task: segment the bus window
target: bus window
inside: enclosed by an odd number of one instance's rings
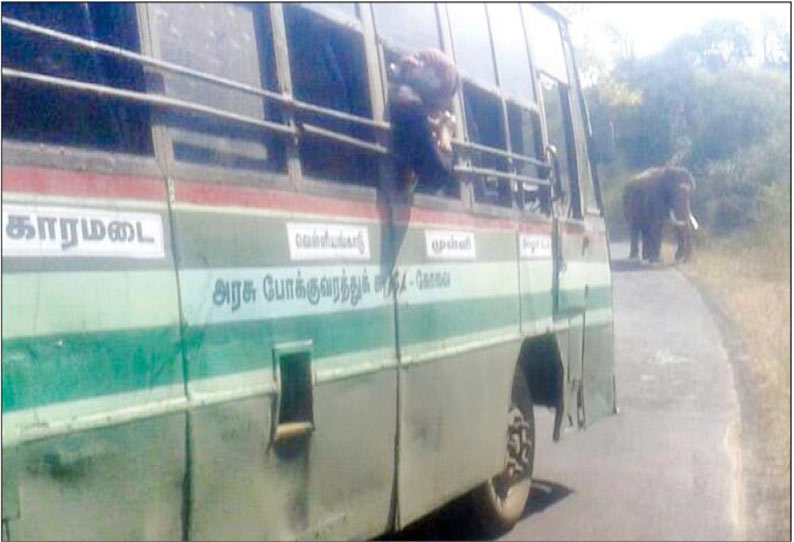
[[[560,29],[557,21],[545,13],[538,7],[528,4],[522,4],[522,8],[529,38],[536,70],[541,70],[560,81],[564,83],[568,82],[565,60],[563,53]]]
[[[496,87],[496,79],[489,32],[484,4],[476,3],[452,3],[447,5],[448,15],[450,20],[451,32],[456,64],[459,69],[464,75]]]
[[[567,87],[548,77],[540,77],[543,101],[546,118],[548,137],[548,143],[555,147],[560,169],[562,186],[568,194],[568,201],[571,206],[570,212],[574,218],[582,218],[576,172],[575,152],[573,154],[571,121]]]
[[[349,20],[357,20],[358,18],[356,4],[352,3],[320,2],[321,3],[312,2],[308,3],[301,3],[301,6],[305,8],[327,16]]]
[[[566,38],[563,44],[571,82],[572,116],[574,131],[574,136],[577,153],[577,165],[579,173],[579,182],[584,202],[585,209],[592,213],[601,213],[595,193],[587,145],[587,136],[588,130],[581,93],[575,71],[575,65],[570,44]]]
[[[514,154],[518,154],[543,160],[540,119],[538,114],[510,100],[506,101],[511,149]],[[522,182],[523,206],[526,210],[548,212],[548,187]],[[541,179],[544,177],[540,166],[516,159],[514,165],[516,171],[519,175]]]
[[[149,154],[153,153],[148,106],[63,88],[4,77],[2,84],[3,138],[136,154]],[[62,78],[87,82],[141,92],[145,89],[143,69],[136,63],[105,54],[94,53],[38,34],[21,31],[4,25],[2,36],[2,61],[4,67]],[[140,48],[134,4],[49,3],[3,3],[1,15],[72,35],[138,52]]]
[[[304,8],[289,4],[284,7],[293,91],[296,99],[326,108],[368,118],[372,117],[363,40],[361,32],[343,26]],[[375,154],[324,138],[302,137],[300,145],[300,157],[304,174],[312,177],[375,186],[378,182],[378,158]],[[375,143],[375,134],[372,128],[314,112],[298,111],[295,120]]]
[[[498,3],[488,4],[488,12],[491,26],[494,30],[493,34],[493,43],[499,78],[500,87],[508,93],[517,98],[531,102],[535,100],[530,69],[529,59],[524,31],[518,4]]]
[[[464,81],[462,87],[468,139],[474,143],[502,150],[507,150],[501,100],[499,97],[480,88],[468,81]],[[475,199],[480,202],[507,206],[511,205],[509,185],[501,178],[485,176],[475,179],[474,188]],[[501,171],[507,171],[507,162],[504,157],[484,152],[471,152],[472,162],[476,167]]]
[[[275,65],[268,9],[259,5],[205,4],[151,4],[161,57],[167,61],[259,88],[276,89]],[[283,137],[260,128],[244,126],[239,123],[219,121],[213,118],[168,111],[164,117],[172,138],[174,158],[179,161],[257,171],[268,170],[284,171],[286,167]],[[167,73],[162,76],[166,95],[260,120],[280,121],[280,111],[273,101],[234,89],[176,74]]]
[[[513,153],[540,159],[542,159],[539,132],[539,120],[538,116],[527,108],[508,100],[507,104],[508,122],[510,135],[511,147]],[[528,175],[538,175],[539,173],[534,170],[526,170]]]
[[[372,3],[378,36],[386,38],[389,42],[411,50],[419,50],[431,48],[441,49],[436,9],[434,4],[428,3]]]

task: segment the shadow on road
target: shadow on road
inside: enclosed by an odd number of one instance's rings
[[[536,479],[532,483],[532,487],[530,495],[523,517],[525,518],[534,513],[540,512],[562,500],[573,492],[574,490],[553,482]]]
[[[471,502],[469,494],[459,498],[437,511],[399,532],[386,535],[378,540],[487,540],[500,537],[505,532],[494,532],[483,527],[471,507]],[[551,482],[537,479],[533,480],[531,492],[522,519],[542,511],[563,499],[573,492],[570,488]]]
[[[611,262],[611,270],[616,273],[640,271],[660,271],[675,267],[674,265],[662,263],[651,263],[643,262],[637,259],[613,259]]]

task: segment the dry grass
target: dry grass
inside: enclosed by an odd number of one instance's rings
[[[693,260],[680,267],[682,271],[711,292],[740,334],[746,347],[749,361],[736,376],[745,379],[752,395],[752,427],[744,430],[744,449],[744,470],[748,485],[748,537],[752,539],[784,539],[788,537],[790,492],[790,461],[789,454],[791,439],[790,410],[791,345],[790,294],[790,243],[787,229],[780,229],[771,236],[734,238],[702,242]],[[672,248],[668,247],[667,262],[672,259]]]
[[[791,342],[790,299],[790,248],[786,245],[772,247],[751,244],[748,239],[726,239],[711,242],[699,248],[693,260],[681,268],[686,274],[703,283],[719,297],[732,320],[743,333],[746,344],[751,348],[754,361],[753,369],[760,383],[779,399],[787,415],[790,392],[790,346]]]

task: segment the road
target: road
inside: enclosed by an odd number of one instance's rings
[[[613,279],[616,368],[619,414],[596,423],[584,431],[568,433],[558,444],[551,441],[553,414],[545,408],[536,408],[537,442],[533,488],[524,518],[510,531],[502,534],[498,540],[744,539],[745,528],[739,437],[739,408],[730,361],[715,321],[695,288],[673,267],[643,265],[626,261],[627,245],[613,245]],[[406,535],[414,539],[478,539],[486,536],[472,521],[461,500],[409,529]]]

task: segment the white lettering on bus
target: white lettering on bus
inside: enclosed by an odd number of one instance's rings
[[[474,260],[476,256],[474,234],[470,232],[449,231],[439,230],[426,230],[425,233],[427,257],[434,259],[459,259]]]
[[[527,234],[520,234],[520,257],[523,259],[536,259],[551,258],[551,238],[549,235]]]
[[[4,204],[2,214],[3,257],[105,257],[128,258],[161,258],[165,256],[164,248],[162,218],[158,213],[135,213],[61,207],[45,207],[30,205]]]
[[[367,227],[335,224],[287,223],[287,233],[291,260],[316,260],[339,259],[366,260],[370,259],[370,247]]]

